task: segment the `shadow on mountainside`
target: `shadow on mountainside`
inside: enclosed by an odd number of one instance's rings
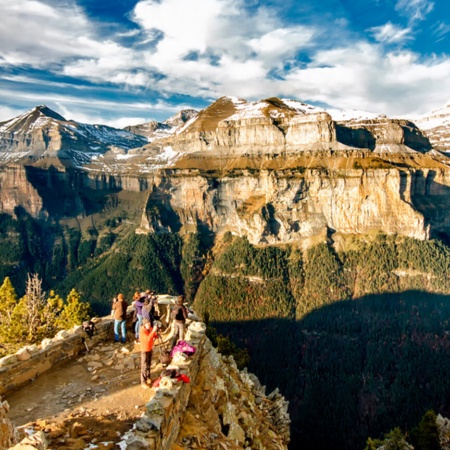
[[[76,217],[80,215],[88,215],[100,212],[105,209],[117,207],[118,200],[116,195],[122,191],[122,187],[113,176],[107,177],[103,176],[93,180],[89,180],[87,174],[77,170],[67,168],[65,171],[61,171],[52,166],[47,169],[42,169],[29,166],[25,166],[27,179],[37,191],[42,200],[44,209],[48,212],[51,217]]]
[[[397,426],[405,430],[417,425],[424,412],[431,408],[445,416],[450,416],[450,344],[449,339],[450,295],[439,295],[416,291],[411,291],[399,294],[370,295],[355,300],[339,302],[313,311],[299,321],[276,319],[243,322],[213,323],[218,332],[229,333],[233,341],[248,348],[251,359],[249,368],[270,391],[278,387],[289,401],[292,423],[291,448],[310,450],[337,448],[343,450],[363,449],[368,436],[378,437]]]

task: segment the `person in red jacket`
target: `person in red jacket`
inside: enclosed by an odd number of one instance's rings
[[[139,334],[140,338],[141,350],[141,386],[144,388],[149,388],[148,384],[151,384],[150,370],[151,368],[152,352],[153,346],[155,341],[158,336],[158,330],[156,326],[152,328],[151,325],[150,320],[146,319],[143,319],[143,323],[140,329],[140,333]]]

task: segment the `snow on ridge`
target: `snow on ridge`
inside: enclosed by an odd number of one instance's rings
[[[155,157],[156,160],[165,161],[166,165],[169,165],[174,163],[180,156],[180,152],[174,151],[172,147],[170,146],[166,146],[163,148],[163,152],[162,152]]]
[[[119,160],[123,160],[130,159],[136,156],[135,154],[117,154],[116,153],[115,158]]]
[[[4,132],[8,131],[8,129],[12,127],[18,122],[19,122],[25,118],[35,110],[37,108],[35,108],[22,114],[8,121],[2,126],[0,128],[0,132]]]
[[[234,96],[226,96],[223,98],[230,100],[233,104],[237,106],[240,105],[248,103],[244,100]]]
[[[237,121],[237,120],[253,118],[261,118],[265,117],[263,112],[263,108],[266,108],[270,105],[266,102],[262,101],[260,102],[250,102],[235,104],[237,112],[234,114],[226,118],[226,120]]]
[[[329,113],[333,120],[338,121],[361,120],[369,120],[384,117],[382,114],[373,113],[365,111],[357,110],[350,110],[328,109],[324,109],[323,111]]]
[[[450,126],[450,116],[448,117],[429,117],[418,119],[412,120],[420,129],[425,130],[430,130],[441,127],[445,127]]]
[[[175,130],[175,135],[177,135],[184,131],[197,120],[199,116],[197,115],[190,119],[181,127]]]
[[[317,107],[299,101],[286,99],[285,100],[284,98],[280,100],[287,106],[299,112],[304,114],[308,114],[322,112],[325,110],[322,108]]]
[[[448,104],[443,107],[433,111],[432,112],[417,118],[411,119],[420,128],[424,130],[430,130],[436,128],[442,127],[446,127],[450,126],[450,104]]]

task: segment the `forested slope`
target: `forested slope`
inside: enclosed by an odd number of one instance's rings
[[[355,242],[346,253],[335,253],[331,246],[323,244],[313,247],[304,255],[294,248],[254,248],[244,239],[236,238],[218,256],[207,277],[200,286],[194,305],[207,315],[220,332],[227,333],[250,352],[250,366],[270,388],[278,386],[291,402],[291,414],[293,421],[293,441],[301,442],[304,449],[331,448],[350,449],[363,447],[368,436],[379,437],[398,425],[405,431],[416,425],[429,408],[448,416],[450,412],[446,399],[450,394],[450,384],[446,375],[450,370],[450,346],[448,341],[450,309],[449,281],[450,253],[448,248],[439,241],[416,241],[411,239],[380,235],[371,240]]]
[[[20,297],[24,293],[26,274],[36,272],[43,281],[43,288],[65,297],[75,287],[82,300],[90,303],[97,314],[108,313],[112,296],[122,291],[129,300],[135,289],[151,288],[160,293],[185,293],[198,312],[210,320],[219,333],[229,334],[234,342],[248,349],[251,358],[250,367],[270,389],[277,387],[290,400],[293,423],[293,443],[297,438],[306,449],[329,448],[351,449],[362,448],[368,436],[379,437],[396,426],[406,430],[416,425],[426,410],[431,409],[448,417],[450,354],[448,339],[450,310],[450,249],[439,240],[419,241],[406,237],[378,235],[349,240],[343,250],[337,251],[331,243],[322,243],[303,251],[292,245],[255,247],[245,239],[227,234],[212,247],[210,241],[200,234],[135,234],[133,225],[123,216],[105,218],[101,226],[77,226],[33,219],[24,213],[14,218],[0,214],[0,277],[9,276]]]

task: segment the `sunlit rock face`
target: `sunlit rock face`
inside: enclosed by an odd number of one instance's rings
[[[28,179],[26,169],[24,166],[17,164],[12,164],[0,171],[0,212],[15,215],[15,211],[16,207],[20,206],[33,217],[39,217],[46,214],[43,208],[43,201],[37,190]]]
[[[302,172],[261,170],[251,174],[245,171],[218,179],[210,179],[197,175],[179,173],[169,178],[156,178],[143,215],[142,228],[148,231],[178,231],[182,229],[193,232],[204,225],[215,233],[230,231],[235,234],[248,236],[252,243],[266,243],[271,244],[293,242],[316,236],[326,236],[337,231],[346,234],[362,234],[379,231],[390,234],[395,233],[421,239],[429,238],[431,229],[445,230],[449,225],[448,175],[445,171],[438,175],[432,170],[416,170],[400,171],[395,169],[373,170],[351,170],[331,172],[319,169],[310,169]],[[432,200],[446,207],[438,219],[433,211]]]
[[[146,137],[125,131],[73,122],[42,106],[0,125],[1,187],[0,197],[2,210],[10,213],[20,205],[33,216],[87,216],[119,204],[121,195],[141,217],[137,232],[186,232],[202,230],[215,234],[227,232],[248,236],[253,244],[274,244],[329,237],[336,233],[359,234],[375,232],[396,233],[422,239],[430,238],[436,233],[450,234],[449,201],[449,159],[445,152],[436,150],[426,135],[411,121],[355,111],[326,110],[296,101],[274,98],[251,102],[232,97],[222,97],[201,111],[183,111],[162,123],[152,122],[127,129]]]

